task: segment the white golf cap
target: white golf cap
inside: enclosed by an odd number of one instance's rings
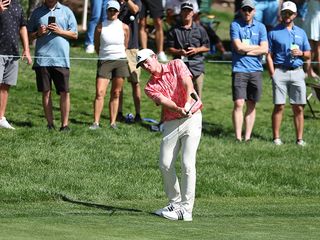
[[[285,1],[287,2],[283,2],[282,6],[281,11],[287,10],[291,10],[290,11],[295,13],[297,12],[297,8],[295,3],[291,1]]]
[[[141,63],[150,57],[156,54],[151,50],[149,49],[142,49],[138,51],[136,57],[137,64],[136,66],[137,68],[140,66],[140,62]]]
[[[107,9],[112,8],[116,9],[118,12],[120,9],[120,5],[118,1],[112,0],[110,1],[108,1],[107,5]]]

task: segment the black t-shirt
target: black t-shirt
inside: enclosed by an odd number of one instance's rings
[[[122,3],[124,4],[120,4],[120,12],[118,17],[121,21],[129,26],[130,30],[130,35],[129,40],[128,49],[139,49],[139,41],[138,28],[139,12],[137,13],[138,14],[134,15],[130,12],[128,7],[126,3]],[[140,12],[141,8],[141,4],[142,5],[140,0],[133,0],[134,3],[139,6],[139,10]],[[132,21],[132,17],[134,18]],[[131,16],[131,20],[130,18]]]
[[[23,10],[21,6],[17,0],[12,0],[8,8],[4,12],[0,13],[0,54],[5,55],[10,55],[19,56],[19,44],[20,34],[19,32],[21,27],[28,25],[23,15]]]
[[[207,34],[204,28],[200,25],[193,22],[191,28],[189,29],[184,28],[181,24],[179,24],[170,30],[167,36],[167,46],[168,48],[172,47],[178,49],[186,48],[187,46],[192,47],[199,47],[204,46],[209,47],[209,39]],[[191,72],[193,76],[198,76],[202,73],[204,73],[204,57],[202,53],[199,53],[188,57],[188,61],[185,62]],[[178,56],[174,58],[179,58]]]

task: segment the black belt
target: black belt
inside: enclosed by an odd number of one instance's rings
[[[275,68],[277,68],[287,71],[291,71],[295,70],[302,69],[302,66],[296,67],[289,67],[281,65],[274,65]]]

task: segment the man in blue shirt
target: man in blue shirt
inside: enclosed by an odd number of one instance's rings
[[[270,75],[272,79],[273,87],[273,97],[274,109],[272,115],[273,141],[277,146],[282,144],[280,137],[280,128],[286,101],[286,96],[288,94],[294,115],[294,123],[296,131],[296,143],[301,146],[307,145],[303,140],[304,114],[304,106],[306,103],[306,97],[305,74],[302,67],[304,60],[311,59],[310,46],[305,32],[294,24],[294,20],[297,15],[297,9],[295,3],[288,1],[282,4],[281,12],[282,22],[268,34],[269,48],[269,52],[267,56],[267,63]]]
[[[263,69],[261,61],[262,55],[267,53],[268,48],[267,35],[266,29],[264,25],[253,18],[255,13],[255,6],[253,0],[243,0],[240,11],[241,17],[232,22],[230,28],[230,36],[232,43],[232,88],[234,105],[232,114],[236,140],[238,141],[242,141],[242,135],[243,117],[245,122],[245,141],[250,141],[256,113],[255,107],[260,98],[262,90],[262,73]],[[246,101],[246,109],[245,116],[243,116],[243,108]]]
[[[78,38],[77,27],[77,23],[73,13],[69,8],[61,4],[56,0],[45,0],[44,4],[35,10],[32,14],[28,25],[29,37],[32,40],[36,39],[35,55],[36,57],[33,67],[36,73],[37,87],[39,92],[42,92],[43,96],[43,106],[48,125],[48,129],[54,129],[51,94],[51,81],[53,81],[56,87],[56,91],[60,96],[61,126],[60,131],[69,131],[68,122],[70,107],[69,84],[69,74],[70,62],[69,57],[70,47],[69,40],[72,39],[74,40]]]

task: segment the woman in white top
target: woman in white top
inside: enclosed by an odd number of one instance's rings
[[[118,1],[112,0],[107,2],[107,19],[98,25],[95,32],[95,50],[99,55],[99,59],[97,68],[96,85],[96,96],[94,102],[94,122],[90,129],[96,129],[100,128],[99,123],[104,104],[104,99],[110,78],[112,83],[109,103],[110,125],[112,128],[116,128],[116,118],[118,110],[120,93],[124,82],[124,78],[129,76],[127,57],[126,56],[125,50],[128,45],[129,35],[129,27],[118,19],[120,7]]]

